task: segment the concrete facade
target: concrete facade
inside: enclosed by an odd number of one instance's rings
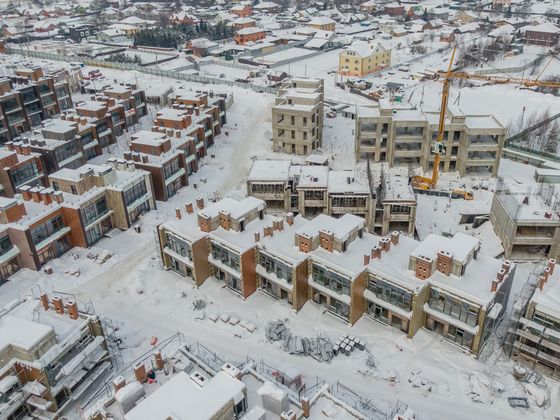
[[[376,107],[358,107],[356,121],[355,154],[357,159],[369,159],[373,162],[386,162],[391,166],[405,166],[420,167],[425,171],[432,171],[434,156],[431,149],[436,136],[439,114],[406,108],[399,108],[383,103]],[[465,115],[457,108],[449,107],[447,114],[444,136],[445,151],[441,157],[440,168],[441,172],[456,171],[462,176],[474,174],[497,176],[501,154],[507,131],[492,115]]]
[[[322,79],[302,78],[292,78],[282,84],[279,89],[275,104],[272,108],[273,150],[286,153],[305,155],[322,146],[323,117],[324,118],[323,106],[324,88]]]

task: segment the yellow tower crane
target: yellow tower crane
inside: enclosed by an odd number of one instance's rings
[[[511,77],[502,77],[487,75],[474,74],[452,70],[456,49],[454,48],[452,53],[450,62],[447,71],[441,71],[435,74],[435,79],[443,78],[443,83],[437,135],[432,151],[434,154],[434,165],[431,177],[415,176],[412,180],[413,189],[428,190],[434,189],[438,182],[439,172],[440,155],[445,149],[443,142],[445,121],[449,94],[450,82],[454,79],[487,81],[496,84],[517,84],[526,87],[541,87],[560,88],[560,82],[550,81],[541,81],[537,79],[527,79]],[[461,190],[453,190],[452,194],[456,196],[460,196],[468,200],[473,198],[472,193]],[[555,56],[550,56],[552,57],[538,77],[540,77]]]

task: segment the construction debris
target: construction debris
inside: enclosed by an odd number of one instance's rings
[[[291,354],[307,355],[312,357],[319,361],[330,361],[335,355],[332,343],[328,337],[320,335],[314,338],[303,337],[292,334],[283,321],[279,320],[277,321],[269,322],[265,328],[265,334],[270,342],[281,341],[281,346],[283,350]]]
[[[360,340],[352,336],[344,335],[338,339],[335,343],[333,349],[335,355],[339,354],[349,356],[355,349],[364,350],[365,344]]]
[[[193,303],[193,310],[197,311],[202,310],[206,308],[206,301],[202,299],[196,299]]]
[[[529,406],[527,398],[523,397],[508,397],[508,401],[509,405],[513,408],[525,408],[525,409],[529,408]]]

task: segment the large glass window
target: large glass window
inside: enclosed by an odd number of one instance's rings
[[[274,258],[267,254],[260,252],[259,263],[268,273],[274,273],[277,277],[285,280],[290,284],[292,280],[292,271],[291,267],[284,263]]]
[[[147,189],[144,181],[141,181],[130,188],[124,192],[124,196],[125,202],[127,206],[131,204],[138,199],[147,193]]]
[[[11,247],[13,247],[9,237],[7,235],[0,238],[0,255],[4,255],[5,254],[13,248]]]
[[[324,191],[320,190],[306,190],[304,196],[306,200],[323,200],[324,195]]]
[[[236,271],[240,271],[240,261],[239,256],[226,248],[212,241],[211,246],[211,250],[212,256],[215,260],[219,260],[222,263],[236,270]]]
[[[36,162],[33,160],[28,163],[28,164],[23,166],[19,168],[13,169],[11,172],[12,179],[16,187],[21,185],[30,180],[36,177],[39,173],[39,169]]]
[[[65,143],[61,146],[56,148],[55,151],[55,156],[57,160],[59,163],[75,155],[79,152],[79,149],[77,144],[73,142],[68,142],[66,143]]]
[[[163,170],[165,179],[168,179],[180,170],[179,161],[180,160],[176,159],[164,165]]]
[[[386,281],[371,275],[368,284],[368,289],[374,293],[378,298],[394,305],[407,311],[410,311],[412,306],[412,293],[405,290]]]
[[[340,294],[349,295],[350,293],[350,281],[349,279],[323,267],[313,263],[313,281],[326,287]]]
[[[437,310],[463,322],[471,326],[477,326],[477,321],[479,308],[475,306],[471,305],[467,302],[457,299],[434,288],[432,288],[430,292],[429,306],[433,309]]]
[[[337,207],[366,207],[366,197],[356,197],[348,196],[350,197],[338,196],[340,197],[335,196],[332,200],[332,206]]]
[[[83,221],[86,226],[90,224],[101,217],[109,212],[106,199],[105,197],[101,197],[95,202],[80,210]]]
[[[31,234],[32,240],[35,245],[46,239],[52,235],[59,231],[65,227],[62,216],[59,215],[42,224],[31,229]]]
[[[191,245],[186,241],[181,239],[175,235],[166,232],[165,239],[166,237],[166,246],[167,246],[176,253],[182,256],[192,260],[192,252]]]

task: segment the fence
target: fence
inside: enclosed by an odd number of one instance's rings
[[[387,420],[387,411],[382,410],[375,406],[371,400],[360,395],[337,380],[336,384],[331,387],[331,394],[345,403],[357,411],[365,415],[369,419]]]
[[[19,54],[24,56],[50,60],[56,61],[73,62],[79,61],[89,66],[130,71],[134,71],[155,76],[206,84],[218,84],[247,89],[262,92],[276,94],[276,88],[267,86],[263,86],[250,83],[244,83],[206,76],[200,76],[181,73],[171,70],[166,70],[150,67],[145,67],[130,63],[116,63],[92,58],[72,56],[29,50],[9,48],[6,50],[10,54]]]
[[[505,73],[505,74],[510,73],[518,73],[524,71],[533,66],[540,64],[545,58],[549,57],[549,55],[541,55],[535,59],[526,63],[523,65],[514,67],[498,68],[475,70],[474,73],[478,75],[487,75]]]

